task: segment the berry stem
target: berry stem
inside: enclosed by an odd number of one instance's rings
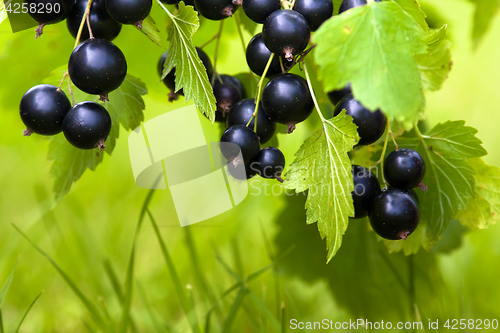
[[[286,72],[286,71],[284,67],[283,62],[281,57],[279,57],[279,61],[282,72],[284,75]]]
[[[71,98],[73,107],[76,103],[75,102],[73,91],[71,85],[71,80],[72,79],[68,78],[68,88]]]
[[[218,53],[221,37],[223,29],[224,21],[225,20],[221,20],[218,32],[216,36],[216,43],[214,55],[214,59],[213,68],[215,75],[219,76],[218,75],[217,68],[217,63]]]
[[[87,8],[86,11],[89,10],[88,14],[87,12],[86,15],[86,20],[89,33],[89,37],[90,39],[94,39],[94,38],[90,23],[90,8]]]
[[[263,73],[261,77],[257,86],[257,91],[255,101],[255,107],[254,112],[251,117],[246,126],[248,127],[255,116],[255,118],[254,131],[257,132],[257,125],[258,109],[261,98],[262,93],[262,89],[263,83],[271,64],[274,58],[275,54],[273,53],[272,53],[267,63]]]
[[[79,28],[75,43],[74,48],[76,48],[80,43],[81,36],[83,31],[84,25],[90,13],[90,10],[93,0],[88,0],[87,6],[85,10],[84,15],[82,18]],[[90,37],[92,35],[89,23],[88,25]]]
[[[238,33],[243,49],[244,55],[246,52],[246,46],[242,32],[241,27],[241,22],[237,14],[232,17],[234,17]]]
[[[322,122],[323,123],[327,122],[326,121],[321,111],[314,92],[307,67],[307,66],[304,60],[303,66],[304,64],[304,71],[308,85],[315,107],[320,118]]]
[[[370,167],[370,171],[376,166],[380,164],[382,169],[381,172],[381,178],[385,186],[387,186],[387,183],[384,175],[383,168],[383,163],[387,149],[389,138],[389,133],[391,133],[390,120],[390,118],[387,118],[386,133],[384,141],[384,143],[381,155],[379,159],[374,165]]]
[[[66,71],[63,75],[63,77],[59,85],[57,90],[60,91],[61,91],[61,88],[67,76],[69,75],[68,71]]]

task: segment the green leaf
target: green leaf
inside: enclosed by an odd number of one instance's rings
[[[441,44],[445,39],[447,35],[447,25],[445,24],[439,29],[435,30],[431,33],[426,36],[425,40],[427,47],[427,53],[432,52],[436,50]]]
[[[162,44],[161,43],[161,39],[159,34],[159,30],[156,26],[156,24],[154,20],[151,16],[147,16],[143,21],[142,24],[142,28],[136,28],[146,35],[149,39],[159,46],[163,48]]]
[[[19,323],[15,333],[18,333],[25,319],[32,308],[39,298],[43,293],[43,290],[32,302],[24,314]]]
[[[478,45],[482,39],[489,28],[493,19],[498,11],[500,7],[500,0],[470,0],[476,5],[476,9],[474,15],[474,24],[472,34],[472,40],[475,49]]]
[[[451,60],[451,42],[444,39],[446,35],[446,24],[440,29],[426,37],[426,42],[428,46],[428,51],[424,54],[416,56],[424,89],[431,91],[436,91],[440,89],[447,78],[453,64]]]
[[[351,193],[354,187],[351,169],[351,164],[348,153],[359,140],[356,125],[352,122],[352,118],[343,112],[334,118],[323,122],[323,126],[304,142],[297,153],[294,161],[290,166],[286,176],[285,188],[294,189],[297,193],[309,190],[306,203],[307,215],[307,225],[317,222],[321,238],[327,238],[328,260],[331,260],[341,246],[343,236],[348,226],[349,217],[354,217],[354,211]]]
[[[80,178],[87,169],[94,170],[102,161],[104,156],[103,152],[97,149],[89,150],[81,150],[74,147],[67,142],[62,133],[53,137],[50,143],[48,154],[48,159],[54,161],[50,171],[55,180],[53,189],[55,193],[56,200],[61,199],[70,189],[73,183]],[[145,105],[141,96],[147,94],[147,90],[143,82],[131,75],[127,75],[126,79],[120,87],[109,94],[109,101],[103,104],[110,115],[112,122],[112,129],[105,143],[106,145],[105,152],[110,155],[114,149],[119,133],[120,123],[127,131],[139,127],[144,118],[143,113]],[[87,100],[98,102],[98,96],[88,95],[74,88],[73,91],[76,103]],[[58,86],[65,69],[54,70],[51,76],[43,82]],[[62,88],[69,97],[67,85],[63,84]]]
[[[13,279],[14,273],[17,267],[17,260],[16,263],[14,267],[9,275],[7,279],[0,290],[0,309]]]
[[[170,44],[163,70],[162,81],[175,66],[175,78],[176,91],[183,90],[186,101],[193,99],[196,106],[203,113],[214,123],[215,119],[216,102],[213,92],[206,70],[197,53],[194,45],[192,41],[192,37],[199,27],[199,19],[196,11],[190,6],[185,6],[183,2],[179,2],[179,8],[176,14],[171,14],[165,6],[158,0],[157,1],[163,9],[164,9],[171,19],[168,29],[168,38]]]
[[[500,217],[500,167],[487,165],[482,159],[476,158],[468,161],[476,173],[475,178],[475,186],[476,196],[470,200],[466,209],[459,212],[456,217],[461,223],[471,229],[485,229],[492,225],[497,223]]]
[[[421,10],[419,2],[416,0],[392,0],[396,3],[404,10],[414,18],[415,20],[425,33],[427,33],[429,29],[429,27],[426,21],[426,14]]]
[[[427,249],[434,245],[457,212],[466,209],[469,201],[475,194],[475,171],[468,160],[472,158],[484,156],[487,152],[483,148],[479,139],[475,136],[477,129],[465,126],[465,121],[449,121],[445,123],[436,125],[426,136],[419,133],[412,137],[403,137],[396,139],[400,148],[411,148],[417,150],[425,160],[426,166],[426,174],[423,181],[428,187],[427,192],[416,190],[420,200],[421,219],[419,229],[404,242],[396,241],[387,241],[389,251],[396,251],[404,249],[406,254],[418,252],[420,245]],[[388,148],[388,152],[393,151],[393,146]]]
[[[327,91],[341,88],[351,81],[354,96],[364,105],[373,110],[380,108],[385,114],[398,120],[413,124],[425,104],[421,81],[415,55],[426,53],[425,34],[412,16],[391,0],[386,2],[375,2],[352,9],[330,19],[321,26],[313,38],[316,44],[315,59],[320,67],[320,75]]]

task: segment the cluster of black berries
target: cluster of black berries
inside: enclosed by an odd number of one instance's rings
[[[369,170],[361,166],[354,165],[352,169],[354,181],[354,190],[352,194],[355,211],[355,219],[369,216],[370,223],[374,231],[382,237],[391,240],[405,239],[417,228],[419,221],[419,199],[413,188],[420,187],[425,190],[422,180],[425,174],[425,163],[421,155],[414,150],[405,148],[392,151],[384,161],[384,175],[389,187],[381,191],[379,183],[375,175]]]
[[[95,0],[90,7],[90,13],[83,28],[79,41],[84,40],[73,50],[68,63],[68,74],[72,83],[83,92],[93,95],[99,95],[101,101],[108,101],[108,94],[122,85],[127,73],[127,63],[124,55],[120,49],[110,41],[116,37],[120,31],[122,23],[140,26],[142,21],[150,13],[152,0]],[[80,103],[72,107],[67,97],[61,89],[50,85],[38,85],[27,91],[21,100],[20,107],[21,118],[26,126],[25,135],[35,133],[43,135],[53,135],[62,131],[69,142],[79,149],[105,148],[104,143],[111,131],[111,119],[106,109],[100,104],[88,101]],[[29,13],[38,23],[37,36],[41,35],[43,26],[67,19],[68,30],[76,39],[89,0],[54,0],[52,5],[59,3],[60,12]],[[29,0],[28,3],[45,4],[46,0]],[[90,28],[86,25],[90,21]]]

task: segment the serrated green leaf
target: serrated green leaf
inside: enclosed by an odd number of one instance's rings
[[[144,34],[152,41],[156,44],[161,47],[163,47],[161,43],[161,39],[159,34],[159,30],[156,26],[156,24],[154,20],[151,16],[147,16],[143,21],[142,24],[142,28],[136,28]]]
[[[425,33],[427,33],[429,29],[429,27],[426,21],[426,17],[425,13],[421,10],[419,2],[416,0],[392,0],[396,3],[404,10],[414,18],[415,20]]]
[[[320,75],[327,91],[341,88],[351,81],[354,95],[361,103],[370,109],[374,110],[379,108],[387,115],[401,121],[412,122],[416,120],[419,113],[424,107],[425,101],[415,55],[426,53],[425,34],[412,16],[391,0],[385,2],[374,2],[367,5],[354,8],[328,20],[319,29],[313,38],[316,44],[315,59],[320,66]]]
[[[432,52],[438,48],[445,39],[447,35],[447,25],[445,24],[439,29],[433,31],[426,36],[425,40],[427,47],[427,53]]]
[[[54,161],[51,168],[50,173],[55,180],[53,189],[57,200],[61,199],[70,189],[73,183],[80,178],[87,169],[94,170],[102,161],[105,153],[97,149],[89,150],[81,150],[74,147],[67,142],[62,133],[53,137],[50,143],[48,153],[48,159]],[[127,75],[126,79],[120,87],[109,94],[109,101],[103,104],[110,115],[112,122],[112,126],[111,131],[105,143],[106,147],[104,151],[110,155],[114,149],[119,134],[120,124],[127,130],[133,129],[139,126],[144,118],[143,112],[145,105],[141,96],[147,94],[147,89],[140,79]],[[83,101],[92,101],[97,102],[99,96],[88,95],[73,87],[73,92],[76,103]],[[65,71],[64,67],[54,71],[51,76],[43,81],[46,83],[58,86],[58,85]],[[63,84],[62,88],[69,97],[67,84]]]
[[[354,211],[351,193],[354,187],[351,169],[351,164],[348,154],[359,140],[356,125],[352,122],[352,118],[343,111],[333,119],[323,121],[323,126],[304,142],[298,152],[286,175],[285,188],[294,189],[297,193],[309,190],[306,203],[307,215],[307,224],[317,223],[322,240],[326,237],[328,254],[327,261],[331,260],[341,246],[343,236],[348,226],[349,217],[354,216]]]
[[[445,40],[440,44],[438,48],[431,52],[421,55],[416,56],[422,80],[423,86],[425,90],[434,91],[441,89],[444,82],[448,77],[453,65],[451,58],[451,42]]]
[[[214,124],[215,118],[216,102],[210,82],[204,66],[197,53],[194,45],[192,41],[192,37],[199,27],[199,19],[196,11],[190,6],[185,6],[183,2],[179,2],[179,8],[176,14],[171,14],[168,10],[161,2],[157,0],[161,7],[164,9],[171,19],[168,29],[168,39],[170,44],[163,70],[162,81],[175,66],[175,79],[176,91],[183,90],[186,101],[192,99],[199,110],[206,115]]]
[[[489,28],[493,19],[500,8],[500,0],[470,0],[476,5],[476,9],[474,15],[474,24],[472,34],[472,40],[475,49]]]
[[[473,230],[480,229],[485,229],[492,225],[497,223],[500,218],[500,168],[488,165],[481,159],[477,158],[468,161],[476,173],[475,178],[476,183],[475,186],[476,196],[470,200],[466,209],[458,213],[456,217],[462,224]]]
[[[421,221],[415,235],[411,235],[406,242],[394,241],[387,241],[389,249],[394,251],[404,249],[406,254],[418,252],[419,245],[429,249],[437,241],[446,227],[459,210],[466,209],[470,199],[474,197],[475,191],[475,172],[468,160],[475,157],[480,157],[488,154],[481,145],[481,141],[475,136],[477,130],[471,127],[465,126],[465,121],[448,121],[448,122],[436,125],[427,135],[398,138],[397,142],[400,148],[411,148],[417,150],[425,160],[426,166],[426,174],[423,181],[428,187],[427,193],[416,188],[420,201]],[[391,145],[387,152],[393,151],[395,146]],[[425,234],[419,231],[426,230]]]

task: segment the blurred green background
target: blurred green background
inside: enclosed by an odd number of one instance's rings
[[[319,321],[325,318],[336,321],[362,318],[378,321],[469,319],[500,319],[500,290],[497,286],[500,275],[500,226],[465,234],[457,224],[452,224],[437,247],[429,253],[422,250],[415,256],[389,255],[364,220],[351,222],[338,255],[326,266],[325,242],[320,239],[315,225],[305,226],[304,195],[267,195],[263,192],[279,189],[276,181],[254,179],[249,182],[251,195],[235,209],[208,221],[180,229],[169,190],[155,192],[149,207],[175,265],[182,287],[176,287],[149,219],[145,217],[135,247],[134,291],[131,306],[132,332],[190,332],[190,325],[178,297],[179,292],[192,298],[195,305],[192,315],[205,327],[208,313],[211,332],[273,332],[282,320]],[[16,225],[53,258],[109,322],[119,323],[122,313],[121,302],[103,263],[110,263],[123,290],[141,208],[149,192],[135,185],[129,160],[126,133],[123,129],[112,157],[107,156],[95,172],[87,171],[63,200],[55,203],[49,173],[51,162],[46,159],[49,140],[35,135],[29,138],[22,137],[23,125],[19,118],[18,105],[23,93],[49,76],[51,71],[67,62],[74,43],[63,23],[46,27],[43,37],[35,41],[33,30],[12,34],[6,21],[0,28],[0,286],[18,261],[13,281],[1,307],[5,332],[13,332],[33,299],[43,291],[21,328],[21,332],[71,332],[98,331],[86,308],[51,264],[11,226]],[[471,2],[452,0],[423,3],[449,25],[449,37],[453,43],[453,69],[442,91],[427,94],[426,116],[429,124],[462,119],[479,130],[478,136],[490,154],[485,161],[500,167],[498,116],[500,77],[500,20],[496,19],[476,50],[472,50],[471,36],[474,7]],[[162,50],[134,28],[125,25],[115,42],[126,55],[130,73],[147,84],[145,120],[185,105],[183,98],[175,103],[167,103],[167,89],[157,81],[156,65]],[[233,18],[225,21],[217,68],[221,74],[249,72]],[[313,119],[303,124],[290,136],[280,133],[272,144],[282,149],[289,163],[302,142],[317,128],[317,120]],[[212,38],[219,24],[204,20],[194,39],[197,46]],[[201,118],[207,141],[218,141],[223,127]],[[152,14],[165,41],[166,16],[156,5]],[[260,274],[240,284],[216,303],[225,290],[264,267]],[[214,43],[205,48],[213,60]],[[328,104],[324,94],[319,93],[320,103]],[[252,36],[244,32],[246,43]]]

